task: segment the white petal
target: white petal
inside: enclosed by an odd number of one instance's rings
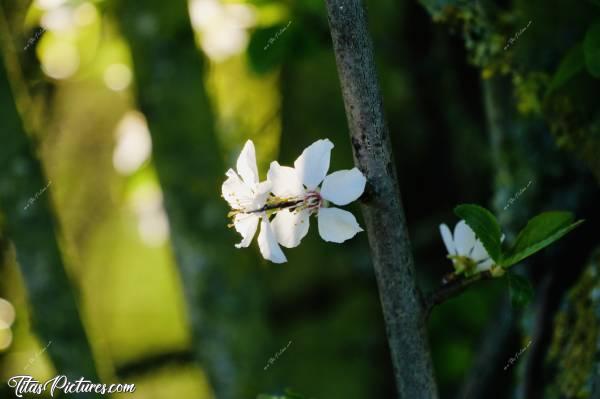
[[[311,191],[319,185],[326,175],[329,168],[331,150],[334,146],[330,140],[326,139],[322,139],[315,142],[305,149],[302,154],[298,157],[294,163],[296,171],[301,182]]]
[[[470,258],[477,262],[481,261],[482,260],[490,258],[489,254],[488,253],[480,240],[477,239],[473,248],[473,250],[471,254],[470,253]]]
[[[321,189],[321,196],[337,205],[341,206],[346,205],[360,197],[364,191],[366,182],[365,176],[356,168],[349,170],[341,170],[333,173],[325,177]]]
[[[222,185],[222,194],[225,199],[233,209],[244,209],[252,205],[254,194],[249,186],[244,183],[233,169],[229,169],[226,173],[227,179]]]
[[[450,230],[446,224],[441,224],[439,227],[442,238],[442,239],[449,255],[455,255],[457,254],[452,235]]]
[[[471,250],[475,244],[475,235],[471,228],[468,226],[464,220],[460,220],[455,227],[454,234],[454,242],[458,255],[469,256]]]
[[[277,241],[284,247],[291,248],[298,246],[300,242],[308,232],[309,226],[309,219],[310,213],[308,210],[294,211],[291,212],[286,209],[285,210],[279,211],[271,223]]]
[[[274,263],[281,263],[288,262],[278,243],[272,230],[271,225],[266,217],[263,217],[261,221],[261,229],[259,234],[258,239],[259,248],[261,253],[264,258],[273,262]]]
[[[278,162],[273,161],[270,166],[267,176],[268,181],[272,182],[272,191],[274,195],[284,198],[287,197],[294,197],[302,195],[305,191],[303,186],[298,177],[296,170],[293,168],[285,166],[281,166]]]
[[[264,205],[271,192],[272,185],[270,181],[265,181],[256,185],[254,189],[253,210],[261,209]]]
[[[241,242],[235,245],[236,248],[243,248],[248,247],[254,236],[258,225],[259,216],[255,214],[237,214],[234,218],[234,226],[237,232],[241,234],[243,238]]]
[[[259,180],[258,175],[255,151],[254,143],[249,139],[245,144],[237,160],[237,171],[247,185],[252,186],[258,183]]]
[[[494,261],[492,259],[488,259],[483,262],[478,264],[477,263],[476,271],[478,272],[482,272],[488,270],[494,265]]]
[[[353,214],[349,212],[333,207],[329,208],[320,208],[318,215],[318,227],[320,236],[326,241],[331,242],[341,243],[353,237],[354,235],[363,230],[358,224]]]

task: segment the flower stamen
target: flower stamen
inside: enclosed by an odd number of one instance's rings
[[[321,207],[323,203],[323,199],[318,191],[311,191],[306,194],[306,195],[304,199],[304,202],[307,208],[308,209],[312,211],[316,211]]]

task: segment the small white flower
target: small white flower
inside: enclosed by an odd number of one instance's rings
[[[317,141],[305,149],[294,163],[294,167],[281,166],[276,162],[271,163],[267,178],[272,184],[272,191],[276,198],[283,203],[288,202],[289,206],[278,211],[272,222],[273,229],[278,242],[285,247],[289,248],[296,247],[307,233],[309,228],[309,218],[311,214],[317,214],[319,235],[326,241],[341,243],[351,238],[357,233],[363,230],[358,224],[355,218],[351,213],[335,207],[327,207],[329,201],[337,205],[346,205],[360,197],[365,189],[366,179],[359,169],[343,170],[327,175],[330,163],[330,157],[331,149],[335,146],[327,139]]]
[[[457,273],[465,271],[469,274],[476,272],[482,272],[491,269],[494,263],[486,250],[480,240],[476,238],[475,234],[472,229],[468,226],[464,220],[460,220],[454,228],[454,237],[446,224],[439,225],[441,235],[446,248],[448,252],[448,257],[452,260]]]
[[[230,168],[226,173],[227,179],[222,186],[222,195],[232,208],[233,224],[237,232],[242,235],[242,241],[234,246],[238,248],[248,247],[254,236],[260,220],[261,228],[258,238],[259,249],[264,258],[275,263],[283,263],[287,260],[276,240],[267,216],[265,204],[270,194],[271,182],[259,182],[254,145],[249,139],[245,144],[237,160],[237,172]]]

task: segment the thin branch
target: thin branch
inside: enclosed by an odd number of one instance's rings
[[[398,393],[401,398],[434,399],[438,397],[425,325],[424,310],[421,293],[416,282],[413,257],[392,154],[390,135],[384,115],[382,99],[374,62],[372,45],[368,30],[363,0],[326,0],[329,24],[356,166],[365,174],[368,182],[368,198],[361,204],[372,255],[372,261],[378,285]]]
[[[489,270],[476,274],[475,276],[453,280],[443,285],[431,294],[425,301],[425,316],[428,317],[433,307],[451,298],[460,294],[470,286],[479,281],[486,280],[494,278]]]

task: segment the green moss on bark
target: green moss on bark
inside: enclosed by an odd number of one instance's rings
[[[552,342],[546,358],[548,369],[552,376],[553,383],[547,388],[547,398],[565,397],[570,398],[589,398],[594,390],[594,381],[596,377],[597,359],[600,352],[599,338],[600,326],[600,251],[596,251],[585,271],[577,282],[568,293],[555,320]]]

